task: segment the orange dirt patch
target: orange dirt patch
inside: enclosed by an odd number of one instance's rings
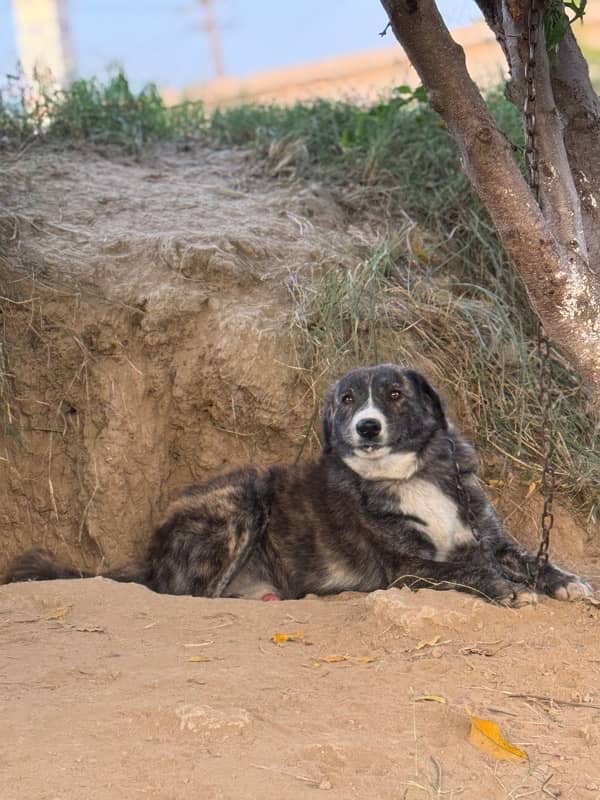
[[[600,608],[545,600],[538,608],[499,609],[477,599],[451,592],[392,590],[370,594],[274,603],[161,596],[140,587],[99,579],[0,586],[0,705],[5,741],[0,757],[3,800],[41,800],[46,798],[108,800],[117,797],[248,799],[305,798],[321,792],[342,798],[447,798],[569,797],[594,800],[600,790],[600,647],[597,636]],[[505,738],[528,755],[526,761],[498,761],[469,742],[471,716],[497,721]],[[281,644],[271,642],[274,633],[304,633]]]

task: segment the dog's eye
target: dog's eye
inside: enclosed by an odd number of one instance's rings
[[[342,394],[341,398],[341,402],[345,405],[349,405],[353,403],[354,399],[353,394],[349,392]]]
[[[401,392],[398,390],[392,390],[389,395],[390,400],[395,401],[397,401],[401,399]]]

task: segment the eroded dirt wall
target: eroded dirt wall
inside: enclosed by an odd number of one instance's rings
[[[3,381],[0,504],[0,572],[10,557],[35,543],[91,568],[129,558],[145,540],[171,496],[184,485],[248,461],[270,462],[295,458],[301,448],[308,453],[317,440],[310,426],[318,399],[305,378],[296,352],[289,281],[301,274],[309,275],[325,259],[341,258],[342,212],[321,189],[268,189],[252,177],[252,163],[242,154],[201,153],[180,158],[158,157],[151,165],[110,161],[85,154],[36,153],[19,161],[7,173],[3,193],[1,265]],[[352,251],[352,235],[345,239],[344,253]]]

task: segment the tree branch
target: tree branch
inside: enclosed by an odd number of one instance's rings
[[[543,210],[552,231],[560,243],[585,259],[588,251],[581,204],[563,135],[563,125],[556,106],[550,78],[550,66],[545,45],[543,18],[540,12],[538,28],[535,75],[536,97],[536,146],[540,170],[540,197]],[[527,91],[525,76],[525,65],[528,59],[528,13],[530,0],[513,0],[506,2],[499,0],[476,0],[502,47],[507,60],[510,76],[506,89],[507,98],[522,112]]]
[[[557,56],[550,64],[550,76],[553,93],[563,124],[564,140],[581,204],[584,230],[588,248],[590,269],[600,274],[600,101],[591,83],[588,67],[570,27],[560,43]]]
[[[540,179],[540,198],[543,212],[553,234],[561,244],[583,259],[587,259],[587,246],[584,232],[581,207],[563,137],[563,127],[555,103],[550,80],[550,67],[545,44],[543,19],[540,14],[535,61],[535,82],[536,92],[535,115],[536,142]],[[529,0],[514,0],[510,3],[504,3],[503,26],[507,41],[512,80],[510,99],[522,110],[527,89],[525,81],[525,67],[528,57],[528,10]]]
[[[452,38],[439,13],[434,0],[381,0],[390,20],[395,35],[404,48],[427,90],[431,104],[444,119],[459,148],[463,168],[491,216],[506,249],[522,276],[533,304],[550,336],[558,341],[592,386],[595,402],[600,410],[600,286],[581,259],[559,242],[541,212],[514,160],[510,146],[494,123],[479,91],[467,72],[463,50]]]
[[[509,47],[504,30],[502,4],[502,0],[475,0],[483,14],[486,22],[494,34],[504,53],[510,73],[510,66]]]

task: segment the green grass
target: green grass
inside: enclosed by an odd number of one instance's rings
[[[352,268],[324,267],[316,283],[292,286],[302,358],[319,372],[338,372],[348,365],[388,359],[423,360],[447,392],[456,396],[463,418],[490,459],[491,471],[514,469],[525,482],[539,477],[540,447],[534,319],[518,275],[504,253],[491,224],[460,169],[456,150],[438,116],[416,95],[402,86],[388,99],[366,108],[343,102],[319,101],[291,106],[242,106],[207,114],[200,102],[166,108],[154,86],[133,94],[122,72],[105,84],[79,80],[63,93],[41,93],[36,103],[26,107],[19,92],[5,92],[0,102],[0,133],[17,145],[32,141],[110,143],[141,153],[148,142],[194,140],[214,148],[241,147],[254,149],[267,175],[290,181],[318,180],[334,190],[351,218],[373,220],[381,231],[380,244]],[[555,350],[552,361],[555,389],[554,419],[557,427],[557,465],[560,487],[581,504],[594,520],[600,516],[600,443],[577,377]],[[498,91],[488,97],[489,108],[521,157],[522,134],[517,113]]]
[[[198,135],[206,121],[202,103],[184,103],[172,108],[166,107],[156,87],[150,84],[137,94],[132,91],[123,72],[118,71],[105,85],[95,80],[77,80],[66,90],[48,90],[39,85],[34,92],[23,91],[18,77],[11,79],[0,97],[0,133],[20,141],[42,136],[48,140],[71,141],[90,141],[96,143],[121,145],[131,149],[138,149],[152,140],[183,139]]]

